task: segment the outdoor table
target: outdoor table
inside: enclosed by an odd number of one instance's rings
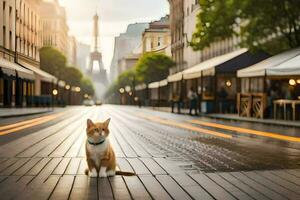
[[[274,119],[278,118],[277,117],[277,107],[278,105],[282,106],[283,104],[284,114],[284,119],[285,121],[287,117],[286,116],[286,108],[288,104],[290,104],[292,108],[293,114],[293,119],[295,122],[296,118],[296,105],[300,105],[300,100],[295,100],[279,99],[281,100],[277,100],[273,101],[274,107]]]

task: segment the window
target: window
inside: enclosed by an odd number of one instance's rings
[[[12,50],[13,46],[12,41],[13,43],[12,38],[12,33],[10,30],[9,35],[9,49]]]
[[[1,77],[0,79],[0,106],[3,106],[4,102],[4,81]]]
[[[158,44],[156,45],[160,46],[161,44],[161,42],[162,38],[160,37],[158,37]]]
[[[6,28],[4,25],[3,30],[3,45],[5,49],[6,47]]]

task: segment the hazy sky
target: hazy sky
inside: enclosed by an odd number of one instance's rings
[[[113,53],[114,37],[125,31],[128,24],[138,22],[146,22],[156,20],[169,13],[169,5],[167,0],[60,0],[62,6],[66,7],[68,20],[68,24],[70,29],[70,34],[75,36],[78,41],[88,44],[90,44],[92,31],[92,18],[97,9],[97,11],[100,16],[100,24],[101,46],[105,68],[109,68]]]

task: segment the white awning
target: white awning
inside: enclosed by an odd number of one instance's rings
[[[41,80],[47,82],[52,83],[57,82],[58,79],[54,76],[40,69],[25,62],[21,61],[18,63],[25,67],[33,71],[36,75],[40,76]]]
[[[159,88],[160,85],[158,84],[161,82],[157,81],[159,82],[154,82],[149,84],[148,87],[150,89],[154,89]]]
[[[266,74],[269,76],[287,76],[300,75],[300,55],[297,56],[273,68],[270,68],[266,69]]]
[[[297,48],[290,50],[274,56],[267,59],[263,61],[251,66],[241,70],[238,70],[237,75],[239,77],[259,77],[267,75],[272,75],[272,73],[275,73],[280,76],[280,70],[277,70],[277,72],[274,72],[273,69],[274,69],[281,65],[281,66],[281,70],[285,71],[285,74],[281,74],[282,75],[294,75],[293,72],[293,68],[287,69],[283,69],[282,67],[286,66],[288,65],[284,65],[284,63],[288,63],[290,60],[295,58],[300,55],[300,48]],[[296,59],[295,62],[297,61]]]
[[[184,71],[183,72],[183,78],[187,80],[188,79],[192,79],[201,77],[201,73],[203,70],[203,76],[213,76],[215,73],[215,67],[228,61],[248,51],[246,48],[243,48],[233,52],[223,55],[207,60]]]
[[[34,75],[32,71],[28,70],[17,64],[13,62],[11,62],[5,59],[1,58],[0,59],[0,66],[2,69],[3,73],[9,76],[16,76],[16,71],[18,75],[18,77],[25,79],[34,80]]]
[[[169,81],[167,82],[174,82],[181,81],[183,77],[183,73],[182,72],[178,72],[178,73],[168,76],[167,80]]]
[[[168,81],[169,80],[165,79],[161,81],[160,80],[159,85],[161,87],[163,87],[168,85]]]
[[[135,86],[135,90],[138,91],[139,91],[143,90],[147,88],[147,85],[143,83],[144,84],[142,84]]]

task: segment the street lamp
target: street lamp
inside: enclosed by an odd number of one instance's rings
[[[70,85],[66,85],[65,88],[66,90],[70,90],[71,86]]]
[[[55,88],[52,92],[53,95],[56,96],[58,95],[58,90],[56,89]]]
[[[119,91],[122,95],[125,91],[125,89],[124,88],[120,88]]]
[[[226,86],[229,87],[231,87],[232,86],[232,82],[229,80],[226,81]]]
[[[290,79],[289,81],[289,85],[294,86],[296,85],[296,81],[294,79]]]
[[[125,89],[125,91],[129,93],[130,91],[131,93],[131,87],[130,86],[126,86]]]
[[[75,91],[79,93],[81,90],[81,88],[80,87],[76,87],[75,90]]]

